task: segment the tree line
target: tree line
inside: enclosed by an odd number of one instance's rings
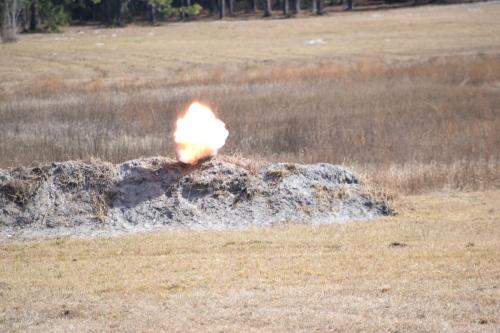
[[[314,14],[321,15],[326,1],[330,4],[340,4],[343,0],[188,0],[1,0],[0,7],[2,18],[1,35],[4,42],[16,41],[16,35],[19,31],[28,32],[37,32],[42,31],[57,32],[60,26],[73,22],[79,23],[96,22],[112,26],[124,26],[134,18],[146,19],[153,25],[162,20],[167,20],[177,16],[180,20],[193,19],[203,11],[208,14],[223,19],[226,15],[235,16],[237,12],[252,12],[257,13],[261,11],[263,16],[271,16],[273,10],[281,9],[285,17],[289,17],[303,10],[311,10]],[[352,0],[345,0],[347,9],[352,9]]]
[[[272,16],[273,11],[280,10],[284,17],[292,17],[302,11],[309,11],[317,15],[323,15],[325,6],[334,5],[343,5],[346,10],[351,10],[353,6],[353,0],[0,0],[0,11],[2,15],[2,19],[0,32],[3,42],[11,42],[16,40],[16,36],[19,31],[26,32],[57,32],[60,26],[70,23],[82,24],[88,22],[96,22],[110,26],[124,26],[133,19],[148,20],[150,24],[155,25],[160,21],[176,18],[184,21],[193,19],[202,13],[222,19],[226,16],[234,16],[240,13],[260,13],[266,17]],[[373,0],[379,3],[403,2],[409,0]],[[357,0],[364,3],[371,0]],[[434,0],[422,0],[431,3]]]

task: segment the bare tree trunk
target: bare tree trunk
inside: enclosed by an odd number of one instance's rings
[[[285,17],[289,17],[290,13],[289,8],[289,0],[283,0],[283,14]]]
[[[225,14],[225,0],[219,0],[219,18],[222,19],[224,18]]]
[[[265,0],[265,9],[264,16],[269,17],[267,16],[271,16],[272,7],[271,4],[271,0]]]
[[[254,13],[257,12],[257,0],[252,0],[252,10]]]
[[[108,25],[112,25],[113,23],[112,5],[112,0],[106,0],[106,20]]]
[[[300,0],[294,0],[294,14],[298,14],[299,13],[301,8],[300,7]]]
[[[81,9],[86,7],[86,3],[85,5],[84,0],[77,0],[78,6],[79,7],[80,7],[77,11],[78,15],[78,19],[79,21],[83,21],[83,17],[84,11],[85,10]]]
[[[217,5],[217,1],[215,0],[210,0],[210,14],[213,15],[214,15],[214,13],[218,10]]]
[[[316,14],[317,12],[317,8],[318,8],[317,4],[317,0],[312,0],[312,9],[311,9],[313,14]]]
[[[185,5],[187,7],[190,7],[191,5],[191,0],[186,0]],[[190,15],[189,14],[187,11],[186,7],[185,10],[184,8],[185,12],[185,17],[189,18]]]
[[[234,15],[234,0],[229,0],[229,15],[232,15],[230,16]]]
[[[39,20],[39,16],[38,7],[36,3],[36,1],[32,0],[30,8],[30,28],[28,28],[32,31],[36,31],[38,30]]]
[[[17,25],[18,5],[17,0],[5,0],[3,6],[3,12],[2,27],[1,32],[2,42],[6,43],[11,42],[15,42],[17,39],[16,33]]]
[[[150,14],[149,16],[151,25],[156,25],[156,8],[154,4],[150,4],[149,6]]]
[[[317,15],[323,15],[324,13],[324,0],[317,0]]]
[[[185,9],[185,1],[187,0],[181,0],[180,3],[181,4],[180,9],[179,16],[180,14],[180,18],[183,22],[184,21],[186,16]]]
[[[29,31],[30,19],[30,13],[29,4],[25,3],[20,13],[23,14],[18,16],[17,25],[18,23],[18,31],[20,25],[22,31],[24,32]]]
[[[128,1],[130,0],[120,0],[119,5],[118,11],[118,15],[117,22],[119,26],[125,26],[126,24],[126,17],[128,10]]]

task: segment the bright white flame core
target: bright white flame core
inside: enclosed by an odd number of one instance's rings
[[[218,119],[208,107],[194,101],[190,106],[184,116],[180,117],[176,123],[176,129],[174,136],[177,147],[177,151],[178,159],[182,162],[190,164],[194,164],[200,159],[216,155],[218,150],[224,145],[229,133],[222,121]]]

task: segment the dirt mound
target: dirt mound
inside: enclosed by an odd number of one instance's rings
[[[130,161],[117,165],[100,162],[85,163],[78,161],[63,162],[35,168],[23,168],[7,171],[0,170],[0,238],[21,237],[31,238],[64,235],[108,235],[121,232],[148,230],[156,228],[220,229],[253,226],[266,226],[284,222],[337,223],[357,219],[366,219],[389,214],[390,210],[385,203],[374,200],[367,194],[354,176],[342,167],[328,164],[301,165],[280,163],[251,168],[241,163],[237,164],[215,159],[193,166],[185,165],[165,158],[157,157]]]

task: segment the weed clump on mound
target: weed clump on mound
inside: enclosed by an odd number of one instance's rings
[[[42,183],[48,179],[48,168],[41,168],[37,167],[32,169],[22,168],[17,168],[11,172],[12,177],[6,181],[2,182],[0,187],[0,191],[7,200],[11,201],[20,206],[23,206],[36,195]]]

